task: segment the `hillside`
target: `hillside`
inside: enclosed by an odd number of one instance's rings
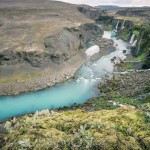
[[[87,18],[82,14],[78,10],[78,6],[60,2],[49,1],[51,0],[37,1],[30,0],[28,1],[14,0],[12,1],[0,1],[0,30],[1,34],[0,41],[0,95],[8,95],[17,94],[21,92],[34,91],[51,86],[59,82],[61,82],[73,76],[76,71],[85,61],[84,56],[84,52],[87,43],[92,36],[102,37],[103,30],[96,26],[93,21]],[[78,59],[78,62],[75,61]]]

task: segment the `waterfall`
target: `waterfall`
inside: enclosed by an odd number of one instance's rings
[[[124,20],[122,25],[121,29],[124,29],[125,21],[127,20]]]
[[[119,21],[119,19],[116,25],[116,31],[118,29]]]
[[[135,36],[134,34],[133,34],[130,40],[130,44],[133,44]]]
[[[137,41],[138,40],[135,40],[132,45],[132,47],[136,47]]]

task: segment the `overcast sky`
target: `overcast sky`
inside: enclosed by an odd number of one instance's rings
[[[87,4],[92,6],[103,5],[112,5],[127,6],[150,6],[150,0],[58,0],[60,1],[76,4]]]

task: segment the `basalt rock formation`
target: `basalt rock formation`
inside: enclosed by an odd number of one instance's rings
[[[99,23],[103,23],[101,24],[108,23],[106,24],[112,23],[113,19],[113,17],[109,15],[108,15],[106,11],[101,9],[95,8],[88,6],[82,6],[78,7],[78,10],[82,13],[89,18],[99,22]]]
[[[16,48],[9,48],[1,51],[0,54],[0,65],[14,65],[23,63],[27,63],[34,67],[41,67],[45,65],[49,62],[57,63],[60,64],[69,59],[75,55],[80,52],[81,48],[83,49],[84,48],[86,43],[90,41],[94,36],[94,38],[101,37],[101,36],[103,32],[98,26],[92,23],[87,23],[89,24],[84,24],[78,27],[67,28],[67,27],[63,29],[58,33],[57,34],[46,37],[43,39],[44,51],[33,50],[31,51],[18,51],[14,49]]]

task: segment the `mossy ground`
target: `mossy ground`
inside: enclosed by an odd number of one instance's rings
[[[144,53],[135,58],[135,61],[143,61],[145,57],[146,54]]]
[[[131,149],[135,150],[139,149],[148,149],[150,145],[150,128],[147,124],[144,113],[140,110],[134,109],[128,106],[123,107],[112,110],[105,110],[88,112],[80,109],[76,110],[69,111],[49,112],[50,111],[40,112],[33,115],[27,115],[21,118],[14,120],[10,121],[9,132],[5,136],[2,147],[3,150],[8,149],[33,149],[38,150],[43,149],[62,149],[66,150],[73,149],[83,149],[98,150],[102,149],[115,150],[126,150]]]
[[[120,67],[124,69],[133,69],[134,68],[133,63],[129,62],[127,62],[120,64],[119,68]]]
[[[129,36],[129,32],[128,31],[124,29],[125,30],[123,30],[119,33],[119,37],[123,40],[127,42],[128,42],[130,37]]]

